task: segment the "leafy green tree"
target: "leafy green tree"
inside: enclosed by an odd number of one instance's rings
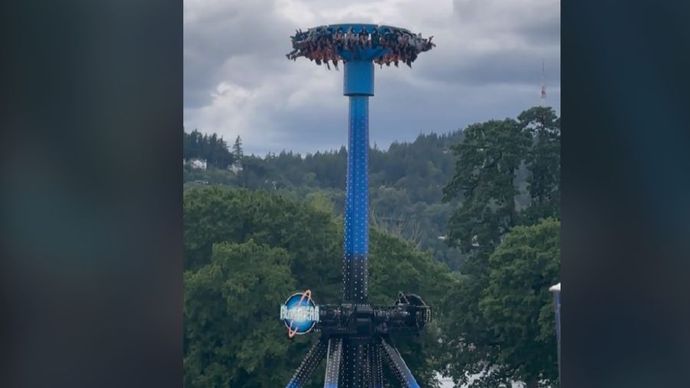
[[[469,374],[483,374],[482,378],[474,382],[472,387],[491,388],[514,381],[525,381],[528,388],[555,387],[558,383],[557,354],[552,297],[547,289],[558,281],[560,256],[559,234],[560,222],[549,217],[536,225],[515,227],[506,235],[504,240],[490,256],[486,286],[479,292],[477,310],[455,309],[446,305],[450,312],[448,332],[454,333],[446,338],[448,373],[459,383],[467,384]],[[450,300],[468,296],[467,283],[463,283],[450,290]],[[485,326],[480,330],[481,337],[475,332],[467,331],[477,329],[467,322],[482,322]]]
[[[483,378],[475,384],[481,387],[494,387],[512,379],[524,379],[533,385],[535,381],[534,368],[527,372],[516,371],[517,357],[508,362],[505,355],[507,342],[513,344],[515,353],[523,344],[518,344],[517,331],[500,333],[505,337],[499,337],[496,332],[500,321],[496,309],[492,310],[488,292],[500,286],[495,279],[502,265],[511,266],[506,262],[497,261],[496,257],[516,225],[536,222],[546,216],[558,216],[559,156],[559,123],[552,110],[545,108],[533,108],[522,113],[517,120],[490,121],[469,126],[464,132],[464,140],[452,148],[457,158],[455,174],[444,190],[445,200],[457,198],[461,204],[451,217],[448,225],[450,242],[468,255],[462,265],[460,282],[449,291],[443,306],[452,316],[445,331],[444,342],[447,351],[449,371],[459,381],[466,383],[469,375],[483,374]],[[526,169],[529,206],[521,211],[516,205],[520,194],[518,177]],[[511,300],[511,307],[519,311],[529,311],[532,301],[518,292]],[[524,333],[534,329],[535,322],[525,320],[514,322]],[[542,368],[536,378],[549,379],[549,372]],[[548,362],[550,356],[542,347],[539,354]],[[550,246],[534,246],[538,250],[549,250]],[[535,267],[525,266],[524,271],[536,271]],[[541,295],[548,294],[548,284]]]
[[[335,210],[334,205],[332,201],[325,192],[318,191],[314,191],[306,195],[306,199],[307,203],[313,207],[313,208],[325,213],[332,214],[336,214]]]
[[[196,187],[185,190],[184,199],[186,272],[185,277],[185,385],[189,387],[244,386],[280,386],[286,382],[317,335],[300,337],[290,343],[285,337],[284,328],[277,318],[279,304],[294,291],[311,289],[318,304],[337,303],[341,301],[342,225],[331,213],[307,203],[291,200],[276,193],[212,187]],[[379,304],[390,304],[396,299],[398,291],[418,293],[433,307],[439,306],[449,284],[456,280],[445,266],[435,261],[429,254],[416,251],[406,242],[372,229],[370,244],[370,301]],[[393,337],[401,352],[423,386],[434,386],[432,371],[441,369],[442,352],[438,341],[443,325],[443,314],[436,314],[436,319],[420,338]],[[242,308],[252,293],[258,298],[248,312],[239,319],[233,316],[236,308]],[[234,331],[239,322],[266,330],[265,336],[247,327]],[[323,373],[317,373],[308,387],[323,385]],[[259,341],[256,348],[248,349],[254,340]],[[265,372],[276,376],[261,376]]]
[[[289,269],[290,258],[285,250],[257,244],[252,239],[243,244],[221,243],[214,245],[211,262],[196,271],[185,272],[185,350],[184,363],[186,387],[257,387],[280,386],[289,379],[288,362],[289,343],[285,340],[282,328],[276,324],[276,305],[294,290],[294,282]]]
[[[333,265],[326,258],[341,257],[342,234],[339,226],[328,213],[316,210],[308,206],[268,192],[242,190],[214,187],[204,187],[185,191],[183,199],[184,233],[186,268],[196,269],[210,261],[212,245],[219,242],[244,242],[252,238],[258,243],[282,248],[288,251],[294,259],[291,263],[291,270],[296,276],[298,289],[321,289],[321,297],[336,299],[339,294],[340,278],[340,263]]]
[[[489,279],[487,287],[480,293],[479,310],[488,325],[485,329],[491,339],[488,346],[492,349],[481,359],[470,365],[452,362],[451,374],[459,381],[464,381],[466,371],[483,372],[484,376],[472,386],[479,387],[494,387],[514,381],[525,381],[527,388],[552,387],[558,384],[557,360],[552,299],[548,288],[559,280],[559,235],[560,223],[553,219],[547,219],[536,225],[515,227],[492,254],[489,260]],[[473,352],[472,346],[467,346],[462,351]]]
[[[499,242],[501,236],[517,223],[517,212],[515,204],[516,189],[514,179],[529,146],[530,139],[518,126],[516,120],[507,119],[500,121],[493,120],[483,123],[470,125],[464,132],[464,140],[451,148],[457,157],[454,175],[444,190],[445,200],[462,197],[462,205],[451,218],[448,226],[450,243],[459,246],[463,252],[477,252],[483,261],[487,253],[492,251]]]
[[[524,223],[529,224],[545,217],[559,217],[560,213],[560,120],[556,115],[553,109],[549,107],[534,107],[521,113],[518,117],[519,127],[533,139],[532,144],[525,160],[529,173],[527,180],[531,203],[524,213]]]
[[[491,326],[487,328],[496,339],[496,355],[494,363],[514,380],[526,381],[528,388],[543,386],[553,386],[558,381],[557,354],[552,296],[548,290],[550,286],[558,282],[560,263],[560,222],[549,217],[536,225],[514,227],[491,256],[489,262],[489,282],[479,303],[482,312]]]
[[[446,233],[446,226],[455,202],[441,203],[442,189],[453,174],[454,157],[448,148],[462,139],[462,130],[444,134],[420,134],[412,143],[395,143],[385,150],[375,148],[370,150],[370,179],[372,211],[376,213],[371,219],[381,220],[378,226],[407,239],[417,240],[420,249],[429,250],[436,258],[456,269],[463,258],[461,252],[455,248],[448,249],[442,239]],[[237,175],[209,163],[207,170],[195,170],[186,165],[183,175],[186,187],[208,184],[277,191],[303,200],[308,193],[326,192],[333,202],[337,213],[342,216],[346,169],[347,151],[344,146],[336,150],[303,155],[287,151],[276,154],[270,153],[263,157],[251,155],[240,155],[241,141],[236,140],[232,153],[234,161],[242,159],[243,170]],[[203,143],[204,136],[194,131],[185,136],[185,155],[190,154],[191,138],[197,135]],[[396,220],[406,219],[402,224]]]

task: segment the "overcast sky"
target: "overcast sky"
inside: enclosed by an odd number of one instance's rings
[[[291,150],[304,153],[339,148],[347,139],[347,100],[342,94],[342,71],[329,70],[304,58],[294,62],[284,57],[291,49],[290,37],[297,28],[305,29],[318,25],[353,22],[395,25],[428,36],[432,35],[437,47],[420,55],[412,66],[376,68],[375,96],[370,99],[370,141],[385,149],[393,141],[413,141],[419,133],[452,131],[475,122],[515,116],[525,109],[539,104],[543,62],[547,95],[546,102],[560,114],[560,0],[351,0],[347,2],[316,0],[184,0],[184,124],[187,131],[196,128],[205,133],[218,133],[231,144],[238,134],[243,140],[245,153],[261,154]]]

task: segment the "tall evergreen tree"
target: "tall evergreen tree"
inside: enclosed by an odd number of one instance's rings
[[[528,134],[533,140],[525,161],[529,174],[527,179],[529,192],[531,200],[529,208],[524,212],[525,223],[532,223],[543,217],[560,217],[560,118],[557,117],[553,109],[549,107],[534,107],[518,115],[518,121],[521,129]]]
[[[235,140],[233,147],[233,155],[235,159],[236,163],[241,164],[243,160],[244,155],[243,154],[242,144],[241,137],[238,135]]]
[[[215,133],[210,135],[203,135],[196,129],[189,133],[183,132],[183,157],[185,160],[196,159],[201,159],[207,161],[207,166],[219,169],[224,169],[234,162],[233,154],[231,154],[225,141]]]
[[[486,253],[491,252],[500,241],[501,236],[517,223],[515,199],[517,192],[514,181],[518,169],[529,147],[530,138],[521,130],[515,120],[507,119],[501,121],[493,120],[483,123],[470,125],[464,132],[464,140],[451,148],[457,158],[454,175],[444,190],[445,201],[458,197],[462,199],[462,204],[449,221],[449,242],[456,244],[465,252],[477,253],[485,258]]]
[[[452,148],[457,158],[454,175],[444,190],[445,200],[456,198],[461,201],[448,223],[449,241],[469,255],[460,269],[463,274],[462,281],[449,291],[444,308],[448,309],[452,318],[446,332],[451,333],[444,342],[448,350],[448,365],[455,378],[466,383],[468,375],[483,373],[484,377],[472,386],[495,387],[512,379],[527,379],[530,387],[535,386],[535,377],[543,376],[534,371],[545,366],[535,366],[530,372],[518,373],[513,367],[517,362],[515,358],[508,361],[506,352],[522,352],[525,342],[518,343],[516,338],[499,331],[496,310],[496,301],[512,300],[510,307],[523,312],[528,310],[529,300],[519,295],[512,299],[507,294],[501,299],[487,299],[498,287],[492,277],[511,263],[494,259],[504,245],[506,237],[516,225],[535,222],[544,217],[558,215],[559,158],[558,153],[559,139],[558,120],[550,108],[532,108],[522,113],[517,120],[490,121],[469,126],[464,132],[464,140]],[[516,180],[523,165],[528,171],[527,186],[530,202],[528,208],[520,211],[515,204],[520,193]],[[529,265],[532,258],[525,257],[524,277],[536,276],[537,267]],[[530,331],[534,329],[528,318],[521,315],[517,330]],[[541,347],[533,357],[548,359],[555,354],[548,353],[549,349]],[[541,282],[534,288],[545,287],[539,295],[549,294],[545,285]],[[507,343],[513,344],[513,349],[506,350]],[[542,246],[536,250],[549,248]]]

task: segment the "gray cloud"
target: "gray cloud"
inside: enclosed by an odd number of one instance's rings
[[[406,67],[377,69],[376,96],[371,99],[371,142],[386,148],[393,140],[412,140],[421,132],[456,130],[474,122],[496,118],[513,117],[523,110],[539,103],[542,59],[545,64],[545,79],[548,95],[547,102],[560,112],[560,2],[551,0],[456,0],[424,2],[405,0],[353,1],[345,4],[320,0],[280,0],[236,1],[186,0],[185,5],[185,120],[185,127],[218,133],[228,140],[241,134],[247,151],[256,153],[279,152],[284,149],[306,152],[338,148],[347,141],[347,100],[342,94],[342,72],[329,71],[306,60],[288,61],[284,56],[290,49],[289,38],[297,27],[304,29],[315,25],[354,21],[399,25],[433,37],[438,47],[420,56],[412,70]]]
[[[468,56],[454,66],[443,66],[437,63],[430,64],[426,63],[420,64],[420,77],[438,81],[466,85],[482,85],[498,83],[503,84],[539,85],[542,75],[542,59],[548,72],[544,72],[545,82],[552,85],[558,84],[560,79],[560,71],[558,67],[554,68],[553,64],[559,64],[558,53],[552,53],[527,49],[508,49],[492,51],[479,55]]]

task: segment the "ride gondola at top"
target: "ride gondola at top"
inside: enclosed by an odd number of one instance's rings
[[[286,55],[288,59],[295,60],[299,57],[303,56],[320,65],[325,64],[330,71],[330,63],[337,69],[340,61],[344,62],[357,59],[371,59],[376,64],[389,66],[393,64],[397,67],[401,61],[410,67],[420,53],[427,51],[436,46],[432,41],[433,36],[425,38],[406,29],[384,25],[366,24],[334,24],[310,28],[306,31],[297,30],[295,35],[291,36],[293,51]]]

